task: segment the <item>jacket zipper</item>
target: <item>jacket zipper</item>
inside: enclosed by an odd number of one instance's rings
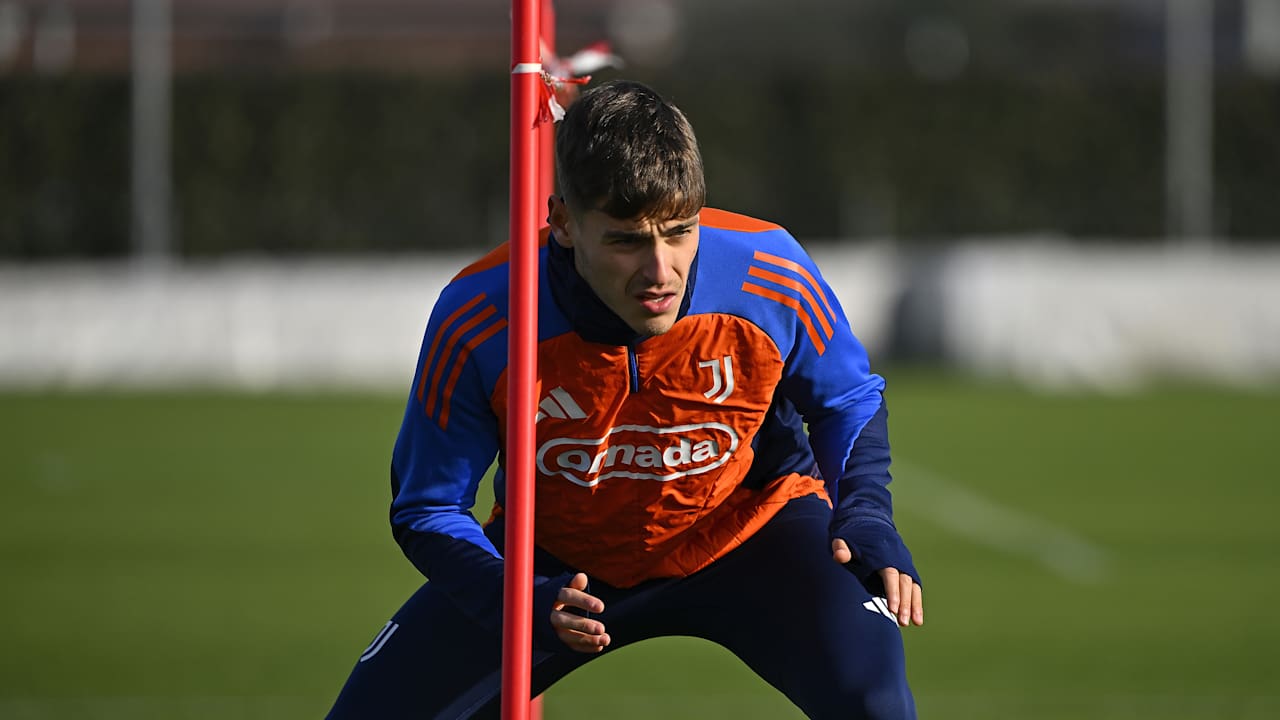
[[[640,382],[638,366],[638,362],[634,346],[628,344],[627,348],[629,367],[630,389],[631,393],[637,393],[640,388]]]

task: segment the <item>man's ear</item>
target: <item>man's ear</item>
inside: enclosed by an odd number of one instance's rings
[[[551,195],[548,199],[548,216],[547,221],[557,242],[562,246],[568,248],[573,247],[572,235],[570,231],[571,215],[564,201],[562,196]]]

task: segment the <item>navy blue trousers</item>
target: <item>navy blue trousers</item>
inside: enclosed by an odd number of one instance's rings
[[[552,652],[533,650],[532,690],[535,696],[578,667],[628,644],[660,636],[700,637],[725,647],[767,682],[782,692],[810,718],[846,720],[856,718],[915,718],[915,707],[906,679],[902,638],[896,622],[882,614],[857,578],[832,560],[828,533],[831,511],[822,499],[812,496],[791,501],[763,529],[713,565],[686,578],[652,580],[624,590],[592,580],[589,591],[603,600],[607,609],[599,616],[613,642],[602,654],[581,654],[565,648]],[[501,638],[480,630],[427,582],[402,607],[362,654],[328,717],[332,720],[384,718],[499,718]],[[550,556],[536,556],[537,571],[551,576],[564,571]]]

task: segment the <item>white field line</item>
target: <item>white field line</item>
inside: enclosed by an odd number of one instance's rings
[[[891,486],[896,497],[904,499],[900,506],[909,513],[922,515],[939,527],[998,552],[1031,558],[1060,577],[1079,584],[1096,584],[1104,579],[1109,561],[1105,550],[1072,531],[1017,509],[1001,505],[978,494],[956,481],[912,463],[895,460],[895,480]]]

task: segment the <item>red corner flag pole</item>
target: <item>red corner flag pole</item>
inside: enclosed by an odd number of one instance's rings
[[[540,95],[539,86],[543,81],[539,47],[539,0],[512,0],[512,64],[510,114],[510,261],[508,397],[507,443],[506,456],[504,621],[501,699],[503,720],[528,720],[530,711],[532,611],[533,463],[535,452],[534,423],[536,411],[537,243],[536,188],[539,175],[536,120]]]

